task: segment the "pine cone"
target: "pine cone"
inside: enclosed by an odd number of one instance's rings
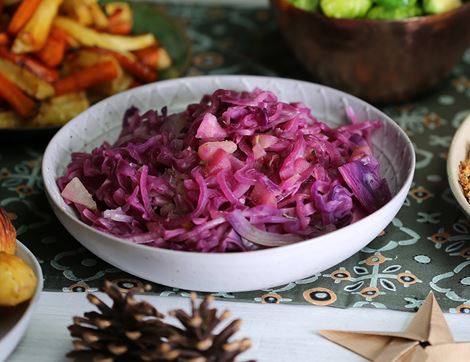
[[[68,328],[74,338],[73,343],[75,349],[67,354],[68,357],[78,361],[108,362],[119,361],[163,361],[176,358],[175,351],[169,351],[166,341],[173,332],[171,328],[161,320],[163,316],[150,304],[144,301],[138,301],[133,298],[135,292],[141,292],[145,290],[137,290],[121,293],[120,289],[109,281],[105,281],[103,290],[113,301],[111,308],[93,294],[87,294],[88,300],[98,308],[99,312],[86,312],[83,317],[74,317],[73,323]]]
[[[220,323],[228,318],[230,314],[227,310],[217,316],[217,308],[209,308],[209,304],[215,299],[211,296],[206,296],[197,308],[195,304],[196,294],[192,292],[191,297],[191,304],[192,310],[190,315],[181,309],[171,311],[170,315],[174,316],[182,324],[183,328],[174,327],[174,334],[168,338],[168,351],[172,351],[179,356],[174,361],[181,362],[233,362],[237,356],[251,347],[251,341],[247,338],[240,340],[228,341],[239,329],[242,321],[238,319],[232,321],[223,329],[215,335],[214,330],[219,327]]]

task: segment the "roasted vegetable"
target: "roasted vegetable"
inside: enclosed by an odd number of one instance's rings
[[[56,95],[60,95],[70,93],[82,91],[99,84],[110,81],[118,77],[119,71],[114,62],[110,61],[104,61],[82,69],[62,79],[55,83],[55,91]]]
[[[0,128],[16,128],[25,126],[25,123],[23,119],[16,112],[12,111],[0,111]]]
[[[88,6],[88,2],[85,0],[64,0],[61,6],[61,11],[70,17],[74,19],[82,25],[89,26],[93,25],[93,17],[91,12]]]
[[[89,50],[92,48],[82,48],[68,55],[63,64],[63,71],[65,75],[69,75],[74,72],[88,67],[97,63],[110,60],[115,62],[116,65],[118,65],[118,61],[108,54],[96,52]]]
[[[86,93],[80,92],[78,93],[71,93],[51,98],[41,103],[41,106],[37,115],[31,122],[31,126],[47,126],[66,123],[80,113],[86,110],[89,106],[89,102]]]
[[[133,20],[132,11],[128,3],[120,2],[114,3],[109,3],[105,5],[105,11],[108,16],[109,22],[108,28],[111,33],[125,35],[130,33],[132,29],[133,24]]]
[[[330,17],[339,18],[359,18],[364,17],[372,5],[372,0],[357,0],[353,1],[349,0],[321,0],[320,3],[321,8],[324,14]]]
[[[54,26],[52,27],[50,35],[44,47],[38,52],[37,57],[45,64],[50,67],[55,67],[59,65],[62,61],[64,57],[65,52],[67,45],[67,37],[63,30],[59,28]]]
[[[20,67],[24,67],[27,71],[28,70],[32,73],[39,78],[48,82],[55,82],[58,78],[58,72],[54,69],[46,67],[45,65],[36,59],[28,55],[22,54],[16,54],[12,53],[6,48],[0,46],[0,57],[10,61],[14,63]]]
[[[91,95],[100,95],[106,97],[132,88],[136,81],[134,77],[128,73],[122,70],[122,73],[116,78],[109,82],[105,82],[90,89]]]
[[[138,85],[156,81],[158,77],[158,70],[169,67],[172,61],[167,51],[158,42],[153,34],[130,35],[133,25],[133,9],[127,2],[108,2],[102,5],[96,0],[0,0],[0,13],[2,20],[0,31],[0,128],[39,126],[65,123],[65,118],[75,116],[78,112],[87,108],[90,102],[96,102],[106,97]],[[65,104],[65,100],[71,101],[69,108]]]
[[[15,306],[31,298],[34,294],[37,283],[37,278],[30,266],[17,256],[1,252],[0,253],[0,306]]]
[[[8,33],[12,35],[16,35],[27,23],[31,18],[42,0],[23,0],[16,10],[8,26]]]
[[[167,51],[163,47],[154,46],[136,51],[134,53],[140,61],[154,69],[162,70],[167,68],[171,66],[171,59]]]
[[[61,28],[80,43],[85,46],[95,47],[95,46],[107,49],[119,51],[131,51],[145,48],[156,44],[156,40],[153,34],[148,34],[136,36],[129,36],[113,35],[105,33],[101,33],[86,27],[75,21],[65,17],[59,16],[55,19],[54,24]]]
[[[7,34],[5,33],[0,33],[0,46],[3,46],[8,45],[8,44],[10,40]]]
[[[114,62],[118,70],[118,74],[116,78],[110,81],[95,86],[90,90],[97,95],[108,96],[129,89],[134,82],[134,78],[129,73],[125,72],[116,58],[109,54],[110,51],[100,52],[104,49],[99,49],[99,51],[95,51],[95,48],[90,48],[77,51],[66,60],[64,64],[64,70],[69,74],[77,70],[83,69],[100,62],[109,61]]]
[[[4,77],[8,79],[18,87],[29,95],[37,99],[42,100],[53,95],[54,93],[54,89],[51,84],[41,79],[25,68],[17,65],[10,61],[0,57],[0,72]]]
[[[109,25],[109,21],[107,17],[100,6],[96,1],[90,1],[89,7],[95,27],[98,29],[106,30],[107,29]]]
[[[21,91],[20,89],[0,72],[0,98],[7,102],[20,116],[25,117],[31,116],[35,113],[36,106],[35,102]]]
[[[43,48],[49,35],[50,29],[53,21],[56,16],[62,0],[42,0],[38,7],[31,18],[17,36],[13,44],[12,51],[15,53],[24,53],[38,51]]]
[[[156,67],[150,67],[147,65],[134,60],[133,58],[127,55],[121,53],[106,49],[98,48],[89,48],[89,51],[94,52],[101,54],[110,56],[117,60],[122,68],[132,75],[145,82],[152,82],[158,79],[157,78]]]

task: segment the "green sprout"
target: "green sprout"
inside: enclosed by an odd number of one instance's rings
[[[453,9],[458,7],[462,5],[462,2],[459,0],[423,0],[423,6],[424,10],[426,13],[435,14],[442,13]]]
[[[374,2],[376,5],[385,7],[389,8],[408,7],[415,6],[417,2],[417,0],[375,0]]]
[[[313,12],[317,10],[319,2],[319,0],[288,0],[290,1],[290,3],[299,8],[307,11],[311,11]]]
[[[456,8],[460,6],[465,2],[469,2],[470,0],[287,0],[292,4],[297,7],[306,11],[315,12],[317,11],[329,17],[345,19],[367,18],[377,20],[400,20],[430,14],[439,14]]]
[[[372,5],[372,0],[321,0],[320,2],[320,6],[324,14],[330,17],[339,18],[359,18],[364,17]]]
[[[422,15],[423,13],[420,7],[416,6],[405,7],[389,8],[382,6],[374,6],[368,13],[366,17],[370,19],[379,20],[400,20]]]

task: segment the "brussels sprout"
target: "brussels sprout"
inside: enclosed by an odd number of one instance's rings
[[[309,11],[316,11],[316,10],[318,6],[319,0],[289,0],[291,4],[301,9]]]
[[[372,5],[372,0],[321,0],[320,3],[321,8],[325,15],[330,17],[341,18],[357,18],[364,17]]]
[[[422,11],[420,7],[416,6],[407,7],[389,8],[382,6],[374,6],[368,13],[366,17],[370,19],[379,20],[397,20],[409,18],[422,15]]]
[[[375,0],[376,5],[390,8],[403,7],[410,7],[416,5],[417,1],[418,0]]]
[[[459,0],[423,0],[423,7],[425,12],[428,13],[432,14],[436,14],[448,11],[453,9],[462,5],[462,2]]]

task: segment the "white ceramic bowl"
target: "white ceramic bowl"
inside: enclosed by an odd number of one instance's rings
[[[470,205],[465,197],[461,186],[459,183],[459,168],[460,162],[468,158],[468,153],[470,150],[470,114],[460,126],[454,136],[448,153],[447,164],[447,172],[449,184],[452,192],[458,203],[465,213],[470,216]]]
[[[25,261],[33,270],[38,280],[34,296],[29,302],[13,308],[8,308],[8,314],[6,308],[2,306],[0,326],[0,362],[5,360],[9,356],[21,339],[25,332],[30,322],[33,313],[39,301],[43,286],[43,277],[41,268],[37,260],[34,256],[21,242],[17,241],[17,248],[16,255]]]
[[[67,230],[87,248],[110,264],[137,276],[168,286],[201,291],[247,291],[279,285],[312,275],[336,264],[354,254],[377,236],[395,216],[405,199],[413,177],[415,161],[414,151],[410,141],[405,134],[389,117],[370,105],[345,93],[312,83],[287,79],[249,76],[204,76],[165,81],[140,87],[111,97],[92,107],[63,127],[52,139],[45,152],[42,168],[47,196],[55,213]],[[249,252],[214,254],[174,251],[138,245],[98,231],[81,222],[72,208],[64,203],[55,180],[63,174],[72,151],[89,151],[106,140],[113,142],[117,137],[125,110],[133,104],[142,111],[150,108],[159,109],[167,104],[170,112],[182,110],[189,103],[199,101],[202,95],[210,93],[219,88],[242,90],[252,90],[257,87],[273,91],[282,101],[301,101],[312,109],[315,116],[333,126],[346,123],[345,105],[352,105],[359,119],[378,119],[384,124],[373,136],[374,151],[381,164],[381,171],[388,181],[394,198],[378,211],[355,223],[326,235],[287,246]]]

